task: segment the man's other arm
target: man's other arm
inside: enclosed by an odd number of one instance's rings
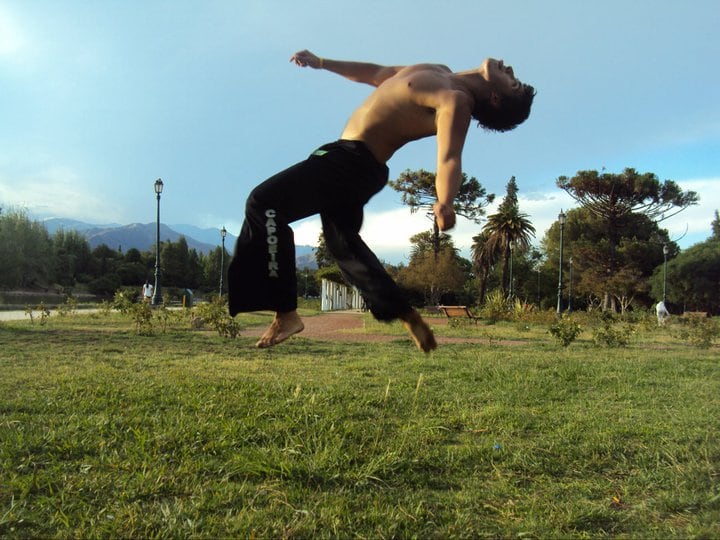
[[[435,94],[431,100],[436,110],[437,155],[436,191],[438,202],[433,206],[440,230],[447,230],[455,226],[455,215],[453,202],[459,190],[462,179],[462,163],[461,156],[471,117],[471,108],[465,95],[454,91],[446,91]]]
[[[314,69],[324,69],[342,76],[350,80],[371,85],[376,87],[402,69],[405,66],[385,66],[372,63],[336,60],[319,57],[310,51],[304,50],[296,53],[291,57],[290,61],[301,67],[310,67]]]

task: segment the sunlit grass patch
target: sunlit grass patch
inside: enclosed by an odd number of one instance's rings
[[[718,487],[720,389],[717,350],[699,349],[644,332],[642,341],[614,349],[595,346],[589,334],[565,349],[554,343],[544,325],[520,332],[513,323],[491,324],[493,342],[448,344],[428,355],[417,352],[399,324],[391,343],[321,341],[298,337],[270,350],[258,350],[250,338],[229,339],[180,325],[150,336],[137,336],[123,317],[67,316],[39,327],[22,321],[0,325],[0,534],[4,537],[88,536],[315,537],[590,536],[715,537],[720,535],[720,494]],[[252,314],[241,324],[267,324],[272,314]],[[470,335],[479,330],[472,327],[451,330]]]

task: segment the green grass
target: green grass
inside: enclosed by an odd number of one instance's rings
[[[253,338],[225,339],[210,331],[189,331],[180,319],[153,336],[135,336],[131,320],[119,316],[77,315],[31,325],[27,322],[0,323],[0,536],[10,538],[43,537],[422,537],[720,537],[720,369],[718,348],[698,349],[667,338],[661,330],[645,331],[628,348],[612,349],[595,347],[588,332],[565,350],[554,342],[542,324],[519,328],[517,323],[438,329],[440,335],[493,337],[488,343],[445,345],[429,356],[417,353],[397,325],[377,325],[368,319],[365,328],[398,335],[391,343],[322,342],[297,337],[271,350],[255,350]],[[244,323],[266,323],[269,318],[252,314]]]

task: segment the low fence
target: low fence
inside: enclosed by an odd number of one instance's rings
[[[321,282],[321,311],[328,311],[351,310],[365,310],[365,302],[357,288],[351,287],[328,280],[324,279]]]

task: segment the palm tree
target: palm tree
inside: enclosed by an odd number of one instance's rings
[[[507,275],[512,246],[517,248],[520,253],[528,249],[535,234],[535,229],[526,214],[520,212],[517,204],[505,207],[501,206],[496,213],[489,216],[487,222],[482,229],[487,238],[486,250],[499,254],[502,259],[502,270],[501,287],[503,292],[507,291]]]
[[[506,188],[506,194],[496,213],[489,216],[487,222],[483,228],[483,233],[486,237],[487,251],[494,254],[496,261],[498,256],[502,258],[503,265],[502,272],[501,288],[503,292],[507,291],[506,286],[508,270],[512,247],[517,247],[520,252],[529,248],[531,239],[534,235],[535,229],[529,220],[527,215],[520,212],[517,197],[518,189],[514,175],[508,182]]]
[[[496,262],[498,255],[488,243],[488,234],[482,231],[481,233],[473,237],[473,242],[471,249],[474,267],[477,276],[479,280],[479,303],[483,304],[486,292],[488,278]]]

